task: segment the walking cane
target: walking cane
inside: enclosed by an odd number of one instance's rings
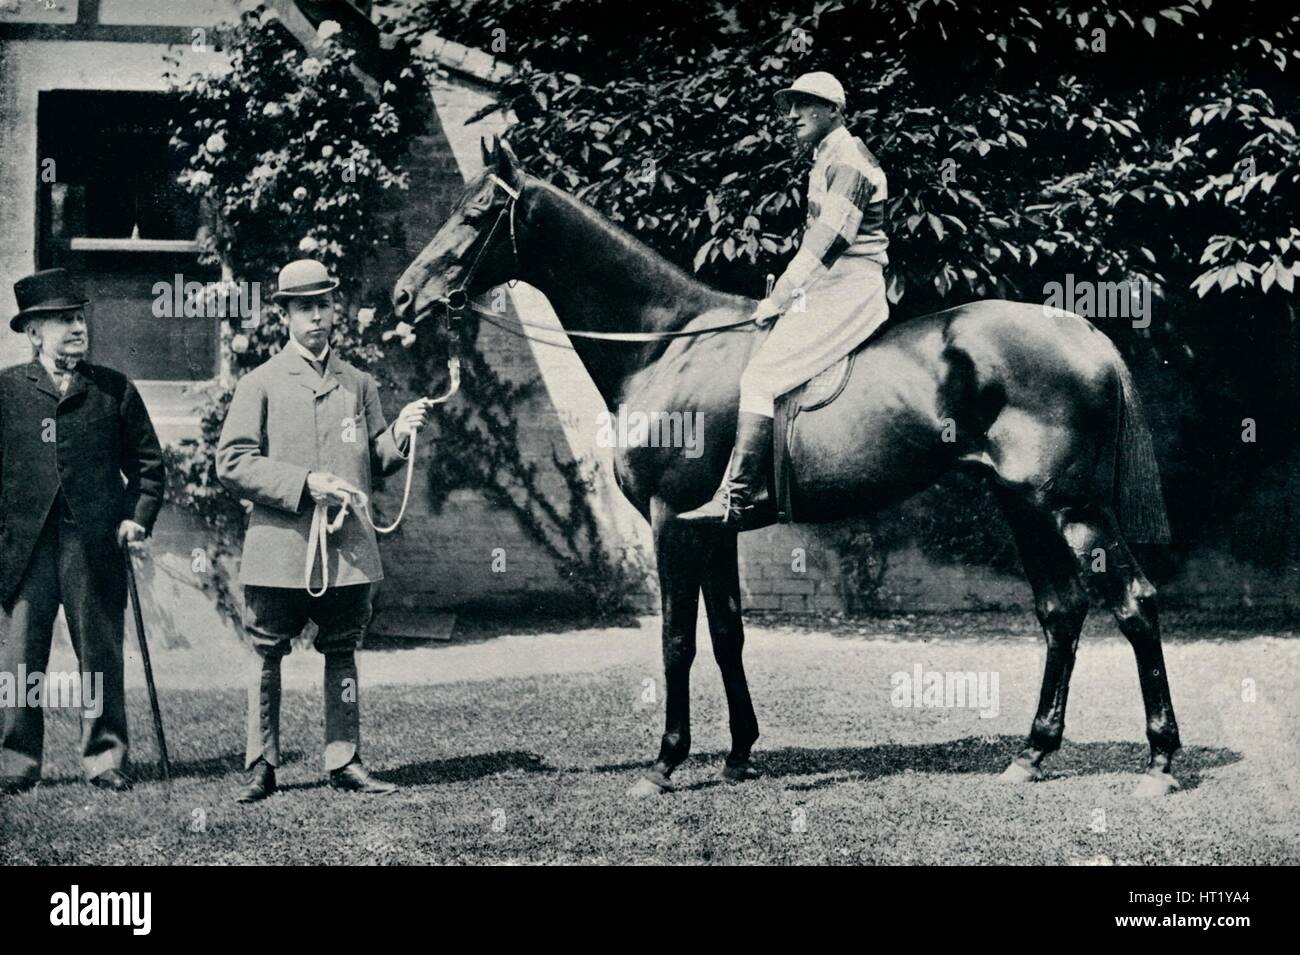
[[[126,571],[135,624],[151,708],[155,736],[160,756],[162,774],[165,782],[170,786],[171,781],[169,760],[148,647],[144,627],[140,602],[129,543],[123,542],[123,549],[126,562]]]

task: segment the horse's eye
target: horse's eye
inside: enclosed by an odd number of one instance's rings
[[[489,210],[491,204],[489,196],[488,199],[474,202],[468,205],[464,211],[462,217],[465,222],[470,224],[475,223],[482,219]]]

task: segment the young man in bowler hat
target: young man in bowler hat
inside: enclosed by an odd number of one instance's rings
[[[82,710],[81,750],[84,774],[95,787],[118,792],[132,788],[126,772],[128,739],[123,680],[124,613],[126,598],[124,543],[136,547],[150,533],[162,503],[165,479],[163,456],[149,416],[132,382],[119,372],[87,362],[88,334],[85,307],[90,303],[77,281],[63,269],[50,269],[21,279],[13,286],[19,309],[9,327],[28,336],[35,357],[27,364],[6,368],[0,379],[0,674],[44,680],[50,653],[55,616],[61,604],[81,670],[83,703],[87,700],[86,681],[96,690],[102,680],[101,698]],[[44,734],[43,707],[26,700],[3,708],[3,738],[0,747],[0,792],[15,793],[37,786],[41,776]]]
[[[276,790],[275,768],[279,765],[280,661],[310,619],[318,625],[315,646],[324,655],[325,761],[331,787],[354,792],[385,794],[398,788],[372,777],[360,761],[358,675],[354,655],[371,615],[372,587],[383,577],[374,530],[361,514],[350,511],[339,530],[328,536],[328,580],[314,570],[310,591],[326,586],[323,596],[311,594],[304,574],[315,504],[334,506],[370,493],[373,474],[390,475],[402,467],[411,438],[427,422],[428,404],[422,398],[405,406],[393,426],[386,424],[374,379],[340,358],[329,344],[335,317],[332,293],[338,284],[324,266],[309,258],[286,264],[272,299],[288,311],[290,338],[283,350],[240,380],[223,426],[217,454],[218,477],[229,490],[253,503],[243,547],[239,581],[244,586],[244,623],[260,661],[249,689],[245,786],[236,794],[239,802],[261,801]]]

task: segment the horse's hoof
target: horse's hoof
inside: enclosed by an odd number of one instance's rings
[[[1043,777],[1043,771],[1037,767],[1024,764],[1014,760],[998,778],[1000,782],[1017,784],[1041,781]]]
[[[724,779],[730,782],[742,782],[754,780],[761,778],[762,773],[754,768],[750,762],[746,761],[745,763],[736,765],[726,764],[723,768],[721,774]]]
[[[642,775],[628,790],[627,795],[633,799],[644,799],[654,797],[672,790],[672,786],[667,778],[657,773]]]
[[[1135,798],[1148,799],[1162,797],[1181,788],[1181,784],[1169,772],[1146,772],[1139,781],[1132,794]]]

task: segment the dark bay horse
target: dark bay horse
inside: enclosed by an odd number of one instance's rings
[[[800,521],[831,521],[873,511],[923,489],[956,467],[986,476],[1013,531],[1048,645],[1041,695],[1026,745],[1002,775],[1008,782],[1042,779],[1041,759],[1059,748],[1076,645],[1092,597],[1110,610],[1135,651],[1151,755],[1136,794],[1161,795],[1179,787],[1170,769],[1179,740],[1159,637],[1156,592],[1129,551],[1128,540],[1167,540],[1168,530],[1152,446],[1129,372],[1109,339],[1081,317],[1024,303],[988,300],[890,324],[859,350],[850,380],[838,399],[800,417],[790,454],[797,485],[792,504]],[[416,321],[514,278],[544,292],[610,410],[701,413],[703,454],[690,458],[678,447],[617,448],[614,463],[620,490],[651,523],[661,591],[667,722],[657,760],[632,789],[638,796],[663,791],[690,747],[689,686],[701,592],[727,699],[732,745],[722,773],[730,780],[751,779],[750,752],[759,732],[742,662],[743,639],[735,531],[690,526],[673,518],[710,498],[727,464],[736,424],[740,373],[762,332],[757,328],[637,341],[592,340],[579,333],[659,333],[689,331],[742,321],[755,301],[710,290],[572,196],[523,173],[505,142],[484,149],[486,172],[471,183],[450,217],[396,284],[392,295],[398,318]]]

